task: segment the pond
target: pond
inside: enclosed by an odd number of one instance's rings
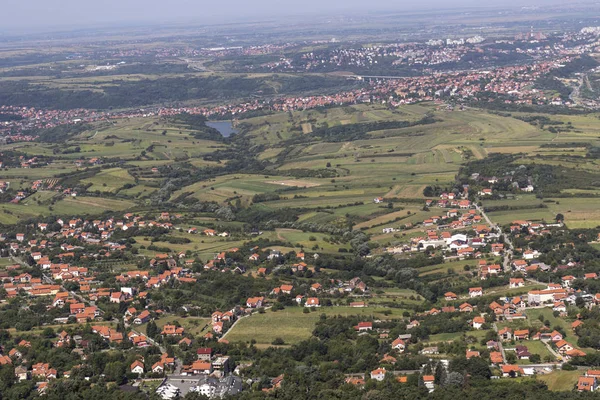
[[[234,134],[238,133],[238,130],[233,127],[232,121],[207,121],[206,124],[208,126],[216,129],[220,132],[223,137],[228,137],[232,134]]]

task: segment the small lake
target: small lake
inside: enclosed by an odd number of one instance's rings
[[[232,134],[234,134],[238,133],[238,130],[233,127],[232,121],[207,121],[206,124],[208,126],[216,129],[220,132],[223,137],[228,137]]]

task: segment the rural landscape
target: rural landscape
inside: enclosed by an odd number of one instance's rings
[[[600,386],[600,6],[586,2],[568,5],[512,6],[318,16],[308,24],[299,16],[287,20],[202,25],[144,26],[0,35],[0,399],[397,399],[588,399]]]

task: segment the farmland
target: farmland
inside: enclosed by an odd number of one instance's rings
[[[242,133],[255,143],[268,145],[256,157],[271,165],[260,174],[218,174],[177,189],[170,194],[171,201],[189,197],[201,201],[226,204],[236,200],[243,207],[251,206],[256,195],[270,195],[270,199],[261,205],[265,209],[300,208],[308,210],[298,218],[305,222],[347,224],[351,219],[356,229],[367,229],[372,235],[385,224],[414,223],[434,214],[426,212],[416,200],[421,199],[426,185],[450,185],[461,165],[471,159],[480,159],[492,153],[548,154],[559,158],[566,154],[540,147],[558,137],[517,119],[477,110],[454,112],[442,111],[430,103],[405,106],[392,110],[376,105],[358,105],[333,108],[321,111],[311,110],[246,119],[241,126]],[[73,161],[80,157],[119,158],[125,162],[119,166],[109,163],[93,172],[78,172],[84,178],[67,180],[85,186],[87,191],[125,198],[144,205],[166,179],[162,172],[149,171],[174,162],[187,162],[199,168],[223,165],[203,158],[209,153],[228,147],[226,143],[195,139],[190,128],[172,121],[154,118],[139,118],[115,122],[70,138],[64,147],[71,150],[61,159],[23,175],[19,169],[8,169],[5,176],[13,184],[27,185],[28,180],[50,178],[72,174],[77,171]],[[535,220],[552,220],[557,213],[564,213],[567,224],[574,228],[594,227],[600,220],[596,215],[592,198],[565,198],[549,204],[547,209],[493,212],[489,215],[502,225],[523,214]],[[325,125],[332,126],[375,122],[383,120],[415,122],[426,115],[432,116],[434,123],[412,127],[369,132],[367,139],[332,143],[299,138],[310,138],[306,123],[314,127]],[[564,141],[592,141],[593,130],[587,117],[572,117],[568,120],[583,133],[567,132]],[[53,145],[41,144],[13,144],[6,146],[31,156],[52,154]],[[522,206],[537,202],[532,196],[525,195],[503,204]],[[51,212],[34,207],[22,211],[19,205],[12,215],[33,215]],[[394,204],[390,210],[370,203],[375,196],[391,200]],[[303,126],[304,133],[296,134],[294,128]],[[314,176],[297,177],[298,171]],[[13,217],[6,215],[4,221],[14,221]],[[492,201],[489,205],[500,205],[502,201]],[[63,212],[59,205],[53,213]]]

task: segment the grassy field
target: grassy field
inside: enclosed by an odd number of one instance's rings
[[[115,192],[126,184],[133,184],[136,182],[126,169],[118,168],[109,168],[102,171],[91,178],[82,180],[83,183],[87,183],[93,185],[88,188],[89,191],[110,192]]]
[[[558,370],[549,374],[539,375],[538,374],[537,379],[547,384],[548,388],[553,391],[572,391],[577,383],[578,379],[582,374],[582,371],[577,370],[573,371],[568,371]]]
[[[547,356],[552,356],[552,353],[548,349],[545,344],[540,341],[529,340],[527,341],[519,341],[515,344],[526,346],[531,354],[536,354],[540,356],[543,363]],[[530,360],[518,360],[516,364],[524,365],[531,364]],[[507,349],[513,347],[507,344],[505,347]]]
[[[226,338],[230,341],[239,341],[248,342],[254,339],[258,345],[264,347],[268,346],[277,338],[283,339],[286,344],[295,344],[310,337],[316,323],[322,314],[329,316],[339,315],[344,316],[350,316],[354,315],[384,319],[399,318],[404,310],[398,309],[387,309],[379,307],[355,308],[341,306],[337,307],[321,307],[307,314],[303,313],[303,307],[289,307],[284,310],[273,312],[269,310],[262,314],[256,313],[248,317],[242,318],[227,334]],[[391,311],[391,315],[386,315],[384,311]]]
[[[159,318],[154,321],[159,329],[161,331],[164,325],[173,323],[175,321],[179,322],[180,325],[185,328],[185,333],[190,333],[196,336],[200,336],[210,331],[211,331],[210,318],[185,317],[181,317],[174,315],[169,315],[164,317]],[[143,324],[134,328],[142,333],[146,333],[147,324]]]

